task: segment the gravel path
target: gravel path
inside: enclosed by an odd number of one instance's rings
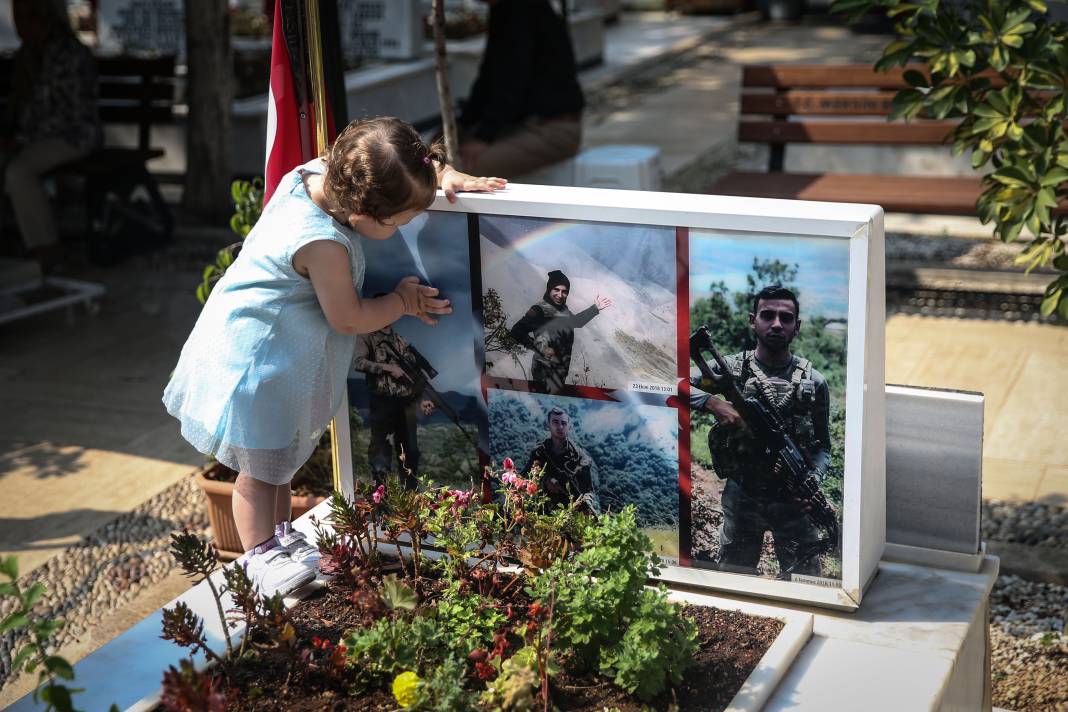
[[[1016,576],[1001,576],[995,584],[990,596],[991,610],[992,682],[994,706],[1024,712],[1035,711],[1068,710],[1068,587],[1027,581]]]
[[[63,618],[67,623],[56,636],[56,646],[61,647],[85,634],[105,613],[126,604],[143,589],[162,580],[175,566],[169,551],[170,534],[184,528],[207,535],[208,525],[202,495],[190,476],[175,484],[131,512],[116,518],[77,544],[20,579],[20,585],[26,587],[38,581],[46,585],[47,591],[36,608],[37,614],[51,618]],[[12,655],[26,642],[25,636],[14,630],[0,636],[0,689],[9,681]],[[0,620],[15,609],[15,601],[3,597],[0,601]]]
[[[981,539],[989,541],[998,541],[1061,549],[1068,549],[1068,508],[1034,502],[1016,503],[993,500],[983,501],[981,516]]]

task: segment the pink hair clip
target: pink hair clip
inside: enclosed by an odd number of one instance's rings
[[[423,163],[425,164],[429,164],[431,160],[429,156],[429,155],[423,157]]]

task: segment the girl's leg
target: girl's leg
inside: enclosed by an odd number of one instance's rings
[[[243,472],[238,475],[235,484],[232,499],[232,506],[235,522],[243,548],[247,551],[269,539],[274,535],[274,526],[277,520],[276,514],[279,486],[260,481]]]
[[[274,523],[287,522],[291,520],[291,485],[288,483],[276,486],[276,493],[274,515]]]

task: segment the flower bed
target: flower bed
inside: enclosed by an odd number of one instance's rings
[[[593,518],[573,508],[550,509],[535,485],[508,470],[487,489],[487,502],[473,492],[439,489],[410,493],[397,484],[360,490],[352,503],[337,494],[330,503],[330,524],[316,523],[324,570],[334,574],[329,584],[289,611],[279,598],[264,600],[254,594],[242,568],[228,567],[222,592],[230,619],[247,624],[245,641],[228,643],[229,656],[209,651],[202,635],[203,624],[191,610],[177,606],[164,615],[164,637],[207,654],[217,665],[198,673],[190,663],[169,670],[163,679],[163,706],[169,709],[210,709],[481,710],[725,709],[784,625],[781,620],[671,602],[666,589],[645,586],[659,563],[648,538],[635,526],[633,510]],[[175,553],[188,572],[207,575],[214,566],[210,549],[188,534],[175,538]],[[376,530],[398,543],[384,544],[368,534]]]

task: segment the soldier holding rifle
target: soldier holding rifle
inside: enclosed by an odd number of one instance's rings
[[[358,336],[353,366],[357,370],[366,373],[370,394],[369,418],[371,431],[368,452],[369,465],[375,482],[385,482],[395,456],[398,461],[398,473],[406,488],[414,489],[419,471],[420,454],[417,438],[417,418],[419,414],[429,416],[435,412],[434,403],[425,391],[428,386],[427,379],[417,372],[415,364],[426,360],[402,337],[389,326],[375,332]],[[399,463],[400,453],[404,453],[404,463]]]
[[[818,487],[830,464],[829,390],[825,379],[806,359],[791,353],[790,344],[800,331],[799,304],[794,292],[775,284],[761,290],[754,298],[748,320],[757,340],[756,349],[721,358],[703,327],[691,339],[691,354],[703,374],[694,380],[691,407],[712,413],[717,421],[709,434],[709,446],[716,474],[727,480],[722,497],[723,518],[717,563],[721,569],[745,573],[756,573],[766,531],[771,531],[782,579],[794,574],[820,575],[819,554],[839,547],[837,514]],[[704,360],[700,351],[712,351],[718,368]]]

